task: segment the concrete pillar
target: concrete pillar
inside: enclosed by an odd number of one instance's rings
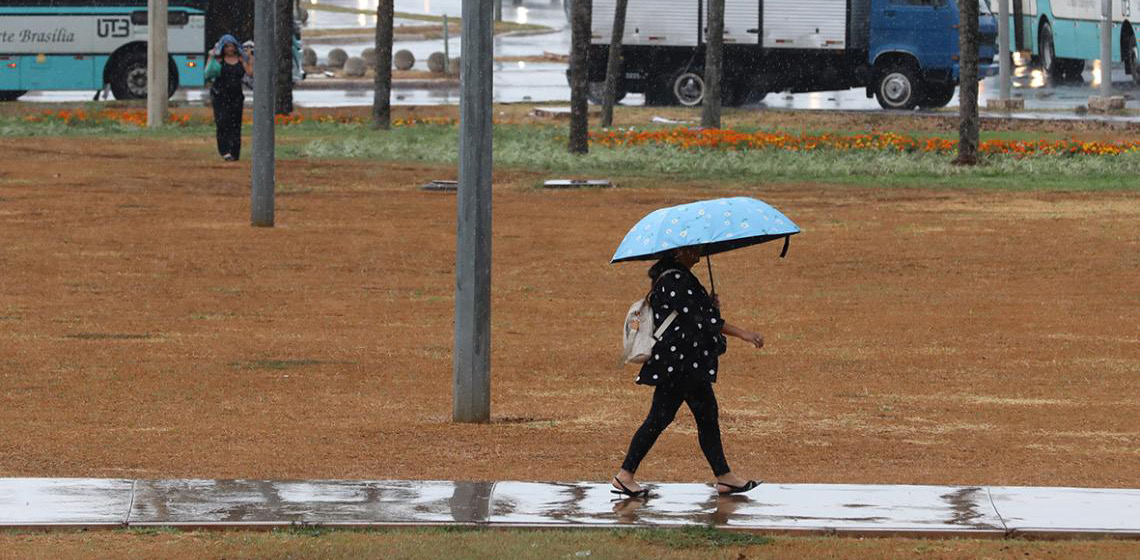
[[[463,61],[460,71],[460,117],[457,239],[455,317],[455,343],[453,355],[453,419],[457,422],[488,422],[490,418],[490,396],[492,207],[491,203],[492,163],[493,3],[500,0],[463,0],[461,46]]]
[[[165,121],[168,109],[169,94],[168,29],[168,0],[148,0],[148,10],[147,115],[148,128],[159,128]]]

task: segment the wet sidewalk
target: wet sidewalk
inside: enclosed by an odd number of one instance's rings
[[[581,528],[701,525],[778,534],[829,534],[855,536],[1037,537],[1042,538],[1110,537],[1140,538],[1140,489],[1081,489],[1075,488],[801,484],[765,484],[746,495],[721,497],[707,484],[647,484],[654,494],[646,500],[617,500],[605,483],[392,481],[156,480],[10,478],[0,480],[0,528],[55,529],[138,527],[219,528],[275,528],[307,524],[342,528],[451,525],[504,527]]]

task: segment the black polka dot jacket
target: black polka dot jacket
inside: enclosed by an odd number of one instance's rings
[[[654,316],[655,325],[661,325],[674,309],[679,314],[654,346],[653,355],[644,363],[636,379],[636,383],[654,386],[678,381],[686,377],[697,377],[712,382],[716,381],[718,370],[718,357],[725,351],[726,342],[722,333],[723,323],[719,310],[697,278],[689,270],[682,268],[667,273],[654,284],[649,300]]]

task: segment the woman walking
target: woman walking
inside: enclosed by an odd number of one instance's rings
[[[659,436],[673,420],[682,403],[687,403],[696,420],[699,444],[717,480],[716,489],[721,495],[748,492],[760,484],[756,481],[744,479],[732,472],[724,456],[718,420],[718,410],[713,388],[718,372],[718,358],[726,349],[725,335],[737,337],[761,349],[764,343],[762,335],[725,323],[721,318],[718,299],[710,296],[690,269],[701,259],[701,247],[683,247],[662,258],[650,268],[651,289],[649,300],[656,324],[660,325],[673,312],[678,313],[654,347],[653,354],[641,369],[635,382],[655,388],[648,416],[633,437],[621,469],[613,479],[614,493],[632,497],[645,497],[649,492],[636,483],[635,474],[640,464]]]
[[[206,78],[212,80],[211,91],[218,152],[227,161],[235,161],[240,158],[242,117],[244,101],[242,81],[245,76],[253,76],[253,53],[243,50],[234,36],[226,34],[222,37],[208,55]]]

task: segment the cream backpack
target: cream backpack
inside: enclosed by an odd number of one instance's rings
[[[623,328],[623,350],[621,358],[623,364],[643,364],[651,357],[654,345],[657,341],[678,316],[678,312],[674,310],[665,318],[661,325],[656,327],[648,294],[646,297],[634,302],[627,313]],[[667,274],[681,271],[674,269],[669,269],[658,276],[654,284]]]

